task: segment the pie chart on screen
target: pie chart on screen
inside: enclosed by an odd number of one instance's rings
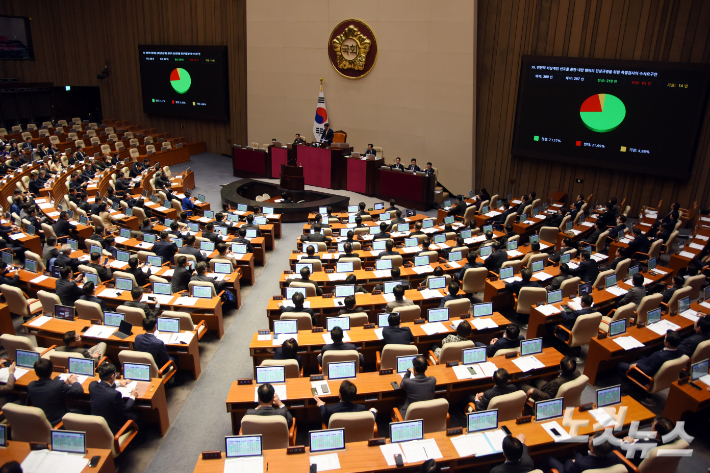
[[[611,131],[617,128],[624,120],[626,113],[626,109],[624,104],[620,99],[613,95],[609,94],[597,94],[587,98],[582,104],[580,110],[580,116],[586,127],[593,131],[602,133]]]
[[[189,74],[185,69],[181,68],[175,68],[170,75],[170,83],[173,88],[177,93],[182,94],[186,93],[189,89],[191,85],[191,78]]]

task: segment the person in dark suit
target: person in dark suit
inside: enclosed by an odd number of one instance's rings
[[[391,168],[392,169],[404,170],[404,166],[401,164],[401,160],[398,156],[395,161],[395,164],[392,165]]]
[[[302,367],[302,359],[301,355],[298,355],[298,343],[293,337],[284,341],[281,347],[274,348],[274,360],[287,360],[291,359],[298,362],[299,369],[303,368]]]
[[[93,252],[90,256],[91,261],[87,265],[87,266],[96,270],[98,274],[100,281],[103,282],[112,279],[112,271],[107,266],[100,263],[101,253],[97,252]]]
[[[616,226],[615,226],[609,230],[608,238],[612,239],[616,239],[619,234],[626,229],[626,225],[627,217],[621,214],[616,220]]]
[[[343,246],[344,252],[339,257],[337,261],[339,263],[341,259],[346,258],[350,259],[351,258],[355,258],[361,261],[362,263],[362,261],[358,254],[353,253],[353,244],[351,243],[345,243]]]
[[[211,277],[206,275],[207,267],[208,267],[206,262],[201,262],[196,265],[196,269],[195,273],[191,277],[191,281],[207,282],[211,283],[214,287],[215,292],[218,294],[225,290],[227,286],[227,282],[223,280],[219,280],[215,277]]]
[[[524,337],[520,336],[520,329],[517,325],[509,324],[506,328],[503,337],[499,338],[493,338],[488,346],[481,342],[475,342],[475,347],[487,347],[486,352],[488,357],[493,357],[498,350],[516,348],[520,346],[520,341],[524,339]]]
[[[154,335],[157,324],[157,318],[150,316],[146,316],[142,321],[142,325],[145,333],[136,335],[133,347],[134,350],[151,354],[157,366],[160,369],[171,360],[164,343]]]
[[[316,282],[310,280],[310,275],[311,273],[309,268],[306,266],[301,268],[300,273],[301,277],[297,279],[289,280],[288,283],[288,287],[293,282],[297,282],[310,283],[314,285],[317,296],[322,296],[323,292],[322,293],[322,288],[320,288]]]
[[[417,172],[421,170],[420,169],[418,165],[416,163],[416,159],[411,159],[410,165],[407,168],[408,171],[413,171]]]
[[[44,186],[39,180],[39,173],[36,171],[32,171],[30,175],[30,181],[28,187],[30,193],[38,197],[40,196],[40,190],[44,188]]]
[[[620,458],[613,452],[614,448],[609,442],[605,441],[596,445],[593,443],[595,438],[601,436],[603,432],[596,432],[589,436],[588,444],[589,454],[585,455],[578,453],[575,454],[573,459],[568,459],[564,464],[551,456],[547,456],[543,462],[543,471],[548,471],[553,468],[560,473],[580,473],[589,470],[606,468],[617,464],[621,462]]]
[[[503,454],[506,460],[504,463],[496,466],[491,469],[491,473],[527,473],[535,469],[534,463],[528,452],[527,446],[525,444],[525,438],[524,434],[519,434],[514,437],[509,435],[504,438],[502,444]]]
[[[265,383],[257,389],[258,402],[259,404],[256,408],[247,410],[245,414],[250,415],[268,416],[277,415],[283,416],[286,419],[289,429],[293,422],[292,416],[278,396],[270,383]]]
[[[297,134],[296,132],[295,138],[293,142],[293,144],[298,145],[296,144],[301,144],[305,143],[305,141],[298,132]]]
[[[419,355],[412,361],[413,367],[406,372],[401,382],[401,388],[406,394],[406,398],[404,403],[399,409],[403,419],[406,417],[406,411],[410,404],[414,402],[425,401],[434,399],[436,383],[436,378],[432,376],[427,377],[425,373],[427,368],[427,362],[424,356]]]
[[[314,327],[317,326],[317,319],[315,314],[313,310],[309,308],[305,308],[304,305],[305,299],[302,293],[297,292],[293,294],[291,300],[294,305],[293,307],[289,307],[281,303],[280,302],[278,306],[282,315],[285,312],[295,312],[306,313],[311,316],[312,324]]]
[[[552,399],[556,397],[559,390],[562,385],[568,382],[576,379],[581,375],[577,368],[575,357],[565,356],[560,363],[560,373],[558,377],[549,381],[539,378],[533,381],[531,386],[523,382],[519,386],[520,390],[525,391],[527,396],[534,401],[540,401]]]
[[[401,275],[401,271],[399,267],[394,267],[390,270],[391,276],[391,281],[395,282],[400,281],[405,290],[411,289],[411,284],[409,280],[400,277]],[[380,283],[374,287],[373,291],[384,291],[384,284]]]
[[[106,305],[104,301],[94,295],[95,289],[95,284],[91,281],[87,281],[81,289],[83,291],[83,295],[78,299],[84,301],[96,303],[100,305],[102,311],[105,312],[108,310]]]
[[[380,225],[380,232],[374,235],[374,240],[382,239],[386,239],[390,238],[390,233],[388,233],[388,224],[385,222],[381,222]]]
[[[672,422],[666,418],[658,416],[652,422],[651,431],[656,432],[656,438],[638,439],[628,436],[623,438],[621,447],[623,452],[625,444],[645,444],[645,447],[637,447],[640,449],[635,449],[633,458],[628,459],[638,467],[643,460],[642,449],[656,447],[664,445],[663,436],[667,435],[674,430],[674,426]]]
[[[673,276],[673,285],[665,287],[661,286],[662,290],[661,292],[663,296],[662,302],[666,304],[669,302],[675,292],[683,287],[685,281],[683,277],[679,275]]]
[[[65,414],[69,412],[65,404],[65,398],[78,398],[82,396],[84,392],[81,384],[77,382],[77,376],[71,373],[66,380],[62,381],[57,377],[52,380],[53,364],[49,359],[41,358],[34,365],[34,370],[39,380],[32,381],[28,384],[27,389],[32,406],[42,409],[48,421],[54,426],[60,422]]]
[[[180,256],[177,258],[177,262],[171,282],[172,291],[175,293],[182,291],[187,290],[192,273],[192,269],[187,266],[187,260],[184,256]]]
[[[194,256],[197,263],[207,261],[207,259],[202,253],[199,248],[199,243],[196,239],[194,235],[189,235],[184,241],[184,246],[178,250],[178,254],[185,255],[190,255]]]
[[[459,282],[453,280],[448,287],[448,294],[442,299],[440,303],[439,308],[444,308],[446,303],[446,302],[454,300],[464,299],[465,295],[459,293],[460,287]],[[461,314],[451,314],[456,316]]]
[[[156,305],[153,311],[148,304],[141,301],[144,291],[142,287],[138,286],[134,286],[131,290],[132,301],[123,302],[125,306],[137,308],[142,310],[147,318],[154,318],[158,316],[160,312],[160,305],[154,297],[149,295],[148,298],[153,300]]]
[[[308,245],[305,250],[306,256],[301,259],[316,260],[321,260],[320,256],[316,255],[315,253],[315,249],[313,245]]]
[[[5,284],[17,287],[20,279],[20,271],[16,271],[12,278],[7,277],[7,274],[10,272],[5,262],[0,262],[0,285]]]
[[[162,230],[160,234],[160,239],[153,246],[152,250],[156,255],[161,257],[163,262],[173,262],[174,256],[178,251],[178,247],[170,238],[169,232],[166,230]]]
[[[334,133],[330,128],[329,123],[326,123],[323,125],[324,127],[320,137],[322,142],[323,141],[325,142],[329,145],[331,145],[333,141]]]
[[[413,257],[421,256],[422,254],[423,253],[431,251],[433,251],[429,249],[431,243],[431,239],[430,241],[428,237],[422,241],[421,245],[423,249],[414,253]]]
[[[564,281],[565,281],[574,277],[569,274],[570,269],[567,263],[562,263],[559,268],[559,275],[553,278],[550,283],[547,287],[548,292],[559,289]]]
[[[572,330],[574,324],[579,316],[596,312],[592,308],[593,302],[593,298],[591,294],[586,294],[581,297],[581,309],[579,310],[569,312],[565,311],[561,312],[562,323],[556,326],[554,332],[555,336],[561,340],[566,341],[569,339],[569,334],[565,331],[560,329],[560,327],[564,327],[569,330]]]
[[[581,262],[577,268],[570,273],[574,276],[580,277],[583,283],[594,283],[599,273],[598,263],[591,258],[591,251],[585,250],[581,252]]]
[[[388,317],[388,326],[383,328],[382,335],[385,344],[401,344],[406,345],[414,343],[415,339],[409,327],[401,327],[400,322],[401,318],[399,313],[391,313]]]
[[[426,176],[431,176],[435,175],[435,171],[432,167],[432,163],[427,161],[425,169],[422,171],[424,172]]]
[[[674,226],[679,217],[680,204],[676,201],[672,206],[670,212],[661,219],[661,223],[665,223],[670,224],[671,222]]]
[[[81,282],[84,276],[80,274],[75,280],[71,280],[72,270],[70,266],[64,266],[60,271],[60,277],[56,282],[56,293],[60,300],[62,305],[73,306],[78,299],[83,295],[83,291],[77,286],[77,282]]]
[[[139,412],[132,411],[138,392],[135,388],[132,390],[129,397],[124,398],[120,392],[116,390],[116,384],[123,387],[127,386],[126,380],[116,380],[116,369],[113,364],[106,362],[99,366],[97,371],[100,381],[94,381],[90,383],[89,388],[91,411],[91,415],[95,415],[103,417],[114,435],[121,429],[128,420],[133,420],[140,426],[140,417]]]
[[[456,197],[456,205],[451,207],[448,214],[450,216],[459,217],[463,217],[465,213],[467,206],[464,197],[460,195]]]
[[[626,373],[631,368],[636,367],[649,377],[653,377],[665,362],[681,357],[684,353],[678,349],[681,342],[681,338],[679,333],[668,329],[665,337],[663,349],[655,352],[648,356],[641,356],[636,363],[631,364],[624,362],[617,364],[617,370],[622,379],[622,392],[628,390],[629,381]],[[633,378],[643,384],[649,383],[646,378],[632,372]]]
[[[378,254],[377,259],[381,259],[385,256],[393,256],[400,255],[400,253],[396,251],[394,251],[394,244],[393,240],[389,239],[385,243],[386,250],[382,251]]]
[[[376,156],[376,150],[373,149],[373,144],[368,144],[367,147],[367,149],[364,154],[366,156],[370,155],[375,156]]]
[[[341,384],[339,390],[339,396],[340,402],[328,405],[317,396],[314,396],[321,416],[322,422],[327,428],[330,418],[334,414],[339,413],[362,412],[367,410],[366,405],[356,404],[352,403],[357,394],[357,388],[353,383],[348,380],[344,380]],[[376,418],[377,413],[377,409],[371,408],[370,411]]]
[[[59,238],[67,236],[72,236],[76,235],[76,229],[71,225],[69,221],[68,214],[66,211],[61,211],[58,219],[54,225],[53,224],[53,229],[57,237]]]
[[[129,267],[123,271],[133,275],[135,279],[138,286],[144,286],[148,283],[147,278],[150,274],[150,272],[145,273],[142,269],[146,267],[146,263],[144,263],[139,266],[139,260],[134,256],[129,258],[128,263]]]
[[[495,273],[499,273],[501,268],[502,264],[508,260],[508,255],[506,250],[502,249],[501,245],[497,242],[493,242],[491,246],[494,248],[493,253],[486,259],[484,264],[486,268],[490,271]]]
[[[595,228],[593,232],[586,238],[582,240],[590,245],[595,246],[598,238],[605,230],[605,223],[598,219],[595,223]]]
[[[396,206],[396,200],[394,199],[390,199],[389,204],[391,206],[384,210],[384,212],[389,212],[398,210]],[[399,158],[396,159],[399,160]]]
[[[618,308],[626,304],[634,303],[637,309],[641,301],[646,295],[646,290],[644,286],[644,277],[642,273],[637,273],[632,277],[633,286],[623,297],[618,304]]]
[[[606,209],[605,212],[598,217],[597,222],[601,222],[602,225],[601,228],[604,228],[608,226],[614,225],[616,219],[616,215],[614,209],[613,210],[614,205],[610,201],[605,204]]]
[[[356,214],[356,216],[370,215],[369,212],[366,211],[366,203],[364,202],[360,202],[358,205],[359,210],[358,211]]]
[[[494,387],[484,392],[479,392],[474,396],[469,394],[467,402],[474,402],[476,411],[482,411],[487,409],[489,404],[492,399],[498,396],[512,393],[518,389],[512,384],[508,385],[509,378],[509,374],[506,369],[500,368],[493,375]]]
[[[627,253],[631,258],[636,252],[647,253],[650,249],[650,242],[648,238],[644,235],[642,233],[640,228],[634,226],[633,232],[635,236],[634,240],[629,243],[627,249]]]
[[[699,344],[710,339],[710,316],[705,315],[698,318],[694,325],[694,333],[683,339],[679,346],[679,351],[691,358]]]
[[[481,268],[485,265],[475,261],[479,255],[478,249],[475,251],[470,251],[467,255],[466,259],[467,263],[465,264],[455,273],[454,278],[460,281],[462,281],[467,269]]]
[[[311,229],[313,229],[313,226],[316,224],[320,225],[321,229],[328,228],[330,228],[330,224],[328,222],[324,223],[323,222],[323,216],[319,213],[315,215],[313,225],[311,225]]]
[[[132,166],[129,173],[129,177],[133,179],[137,177],[142,174],[143,170],[143,167],[141,162],[137,162],[132,165]]]
[[[314,224],[312,228],[313,233],[303,235],[300,237],[300,241],[305,243],[306,242],[328,242],[332,241],[332,238],[320,233],[321,231],[321,226],[318,224]]]
[[[516,281],[509,283],[505,283],[505,289],[513,292],[517,297],[519,294],[521,289],[525,287],[533,287],[531,288],[539,287],[539,284],[535,281],[531,280],[533,273],[529,268],[522,268],[520,274],[523,281]]]
[[[232,240],[232,243],[237,243],[246,245],[247,249],[247,253],[253,253],[253,248],[251,244],[251,240],[246,238],[246,229],[244,228],[239,228],[238,233],[238,237]]]
[[[669,224],[664,223],[660,225],[660,230],[654,235],[653,241],[660,240],[664,243],[668,243],[667,242],[671,235],[674,227]],[[650,237],[652,235],[646,234]]]
[[[256,236],[258,237],[262,237],[261,232],[259,226],[259,225],[253,223],[254,221],[254,216],[255,215],[251,214],[246,216],[246,222],[242,227],[242,228],[247,229],[251,229],[256,230]]]
[[[339,327],[334,327],[330,334],[333,343],[324,345],[321,350],[321,353],[317,357],[318,364],[322,366],[322,358],[324,354],[328,351],[333,350],[356,350],[357,348],[354,344],[350,343],[343,343],[343,330]],[[359,354],[360,363],[361,367],[364,363],[364,358],[362,354]]]

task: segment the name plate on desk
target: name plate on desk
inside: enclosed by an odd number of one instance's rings
[[[270,335],[270,331],[268,330],[258,330],[258,335]]]
[[[323,327],[313,327],[312,329],[312,333],[320,333],[324,331]]]
[[[373,323],[368,323],[363,326],[364,329],[373,329],[377,326]]]
[[[47,450],[49,447],[47,443],[41,442],[29,442],[29,446],[31,451],[42,450]]]
[[[586,403],[579,406],[579,411],[582,412],[590,410],[594,408],[594,403]]]
[[[393,374],[393,369],[391,368],[389,369],[380,369],[379,374],[382,375],[386,375]]]
[[[426,288],[427,290],[426,286],[419,286],[417,289],[417,291],[424,291]]]
[[[460,315],[460,319],[466,319],[471,317],[470,313],[468,313]]]
[[[211,459],[221,459],[222,453],[221,451],[203,451],[202,454],[202,459],[206,460]]]
[[[386,442],[386,438],[374,438],[368,440],[368,447],[378,446],[383,445],[385,445]]]
[[[277,296],[273,296],[273,300],[274,300],[278,301],[283,300],[283,296],[279,295]]]
[[[446,435],[449,436],[459,435],[463,434],[463,428],[461,427],[457,427],[459,428],[451,428],[446,430]]]
[[[249,385],[253,384],[253,379],[249,378],[251,379],[237,379],[238,385]]]
[[[382,291],[380,290],[373,290],[372,295],[381,295]]]
[[[510,353],[506,353],[505,356],[506,359],[510,358],[514,358],[517,357],[518,353],[516,352],[508,352]]]
[[[325,272],[329,274],[332,273],[336,272],[333,270],[335,269],[326,269]]]
[[[457,361],[450,361],[446,363],[446,366],[447,368],[450,367],[458,366],[459,364],[459,362]]]
[[[516,424],[521,424],[530,423],[532,419],[532,416],[522,416],[517,418],[516,419]]]
[[[604,332],[599,332],[597,338],[599,340],[607,338],[608,334]]]
[[[311,375],[310,377],[310,381],[320,381],[324,380],[324,375]]]
[[[305,453],[305,446],[295,446],[291,447],[287,447],[287,454],[296,454]]]
[[[366,267],[365,270],[368,271],[373,271],[376,269],[373,267]]]
[[[326,299],[334,297],[333,296],[333,294],[329,293],[325,294],[324,295],[323,293],[322,298]]]
[[[422,324],[426,323],[426,319],[423,319],[419,318],[421,319],[416,319],[414,322],[415,325]]]

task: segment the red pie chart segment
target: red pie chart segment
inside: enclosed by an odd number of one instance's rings
[[[580,112],[602,112],[601,94],[596,94],[586,99],[581,106]]]
[[[180,80],[179,69],[178,67],[171,72],[170,79],[172,81],[178,81]]]

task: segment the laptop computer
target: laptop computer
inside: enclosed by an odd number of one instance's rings
[[[125,319],[120,321],[119,328],[116,332],[113,333],[113,336],[116,336],[117,338],[124,339],[132,335],[132,324],[128,322]]]

